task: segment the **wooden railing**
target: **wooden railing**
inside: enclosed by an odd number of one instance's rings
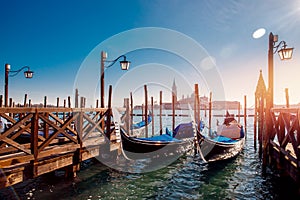
[[[280,109],[271,109],[272,127],[274,131],[270,131],[270,144],[274,147],[278,149],[280,154],[291,162],[296,168],[300,168],[300,130],[300,109],[284,108]]]
[[[96,145],[105,140],[105,137],[110,138],[111,132],[115,129],[111,124],[111,109],[97,108],[27,108],[0,108],[0,119],[9,126],[0,132],[0,168],[8,170],[14,168],[24,166],[28,168],[28,163],[33,177],[50,171],[53,169],[44,169],[38,168],[44,161],[51,157],[51,158],[71,153],[75,154],[67,162],[65,159],[63,166],[81,163],[83,150],[89,146]]]

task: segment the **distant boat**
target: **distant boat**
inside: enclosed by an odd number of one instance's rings
[[[218,125],[217,130],[214,134],[209,134],[208,136],[204,136],[199,130],[198,135],[198,141],[200,148],[199,150],[201,154],[204,161],[209,162],[224,160],[237,156],[242,150],[244,146],[245,140],[244,130],[242,126],[235,120],[233,115],[230,115],[227,111],[227,114],[222,125]],[[200,122],[200,126],[204,127],[203,126]]]
[[[166,128],[166,133],[161,135],[155,136],[148,138],[142,138],[132,137],[127,134],[122,128],[121,131],[121,135],[122,147],[127,157],[134,160],[138,159],[151,158],[166,157],[170,156],[174,157],[175,156],[179,156],[184,153],[191,149],[194,139],[194,132],[191,123],[187,123],[185,124],[181,124],[177,126],[174,132],[170,131]]]

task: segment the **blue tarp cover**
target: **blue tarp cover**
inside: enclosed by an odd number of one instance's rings
[[[156,136],[148,138],[137,138],[141,140],[154,141],[181,141],[177,139],[165,134],[162,135]]]
[[[145,120],[141,121],[137,123],[132,124],[132,129],[137,129],[145,126],[146,122],[145,124]],[[152,120],[152,119],[151,115],[148,115],[147,119],[148,117],[148,124],[150,124]]]
[[[238,141],[224,136],[218,136],[212,139],[212,140],[216,142],[230,143],[234,143]]]

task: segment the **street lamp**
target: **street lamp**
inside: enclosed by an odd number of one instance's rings
[[[11,67],[10,64],[5,64],[5,99],[4,106],[7,107],[8,105],[8,78],[9,76],[12,77],[16,76],[18,73],[25,69],[27,69],[24,73],[25,78],[32,78],[34,72],[30,70],[31,69],[27,66],[25,66],[21,68],[20,69],[15,71],[11,71],[10,68]]]
[[[121,58],[124,60],[120,61],[120,66],[122,70],[128,70],[131,62],[126,60],[126,56],[124,55],[122,55],[115,59],[116,60],[109,61],[105,60],[107,59],[107,53],[103,51],[101,53],[101,69],[100,73],[101,79],[101,86],[100,90],[101,97],[100,95],[101,103],[101,108],[104,108],[104,68],[108,68],[112,66]],[[107,66],[105,66],[105,62],[111,63]]]
[[[273,35],[272,31],[269,35],[269,41],[268,60],[268,90],[270,97],[269,95],[270,101],[270,105],[272,109],[274,102],[273,103],[274,93],[274,89],[273,84],[274,84],[273,80],[274,74],[273,67],[273,53],[274,55],[277,51],[281,60],[288,60],[292,58],[293,50],[295,48],[287,48],[286,42],[284,41],[280,41],[278,45],[276,45],[276,42],[278,42],[278,35]],[[281,46],[281,48],[278,52],[278,50]]]

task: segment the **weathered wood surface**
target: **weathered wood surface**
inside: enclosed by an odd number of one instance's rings
[[[52,171],[70,166],[75,170],[79,170],[79,165],[81,161],[100,155],[99,145],[105,144],[105,137],[113,132],[114,128],[112,125],[102,127],[101,124],[110,120],[111,116],[111,110],[106,108],[64,108],[60,107],[56,108],[35,108],[31,107],[15,108],[6,108],[0,108],[0,117],[10,125],[0,133],[0,187],[6,187],[21,182],[26,179],[35,177]]]
[[[279,168],[284,170],[296,181],[300,183],[300,120],[300,109],[288,108],[284,108],[276,109],[272,108],[270,114],[271,112],[271,118],[272,122],[270,135],[269,138],[269,155],[276,163]]]

